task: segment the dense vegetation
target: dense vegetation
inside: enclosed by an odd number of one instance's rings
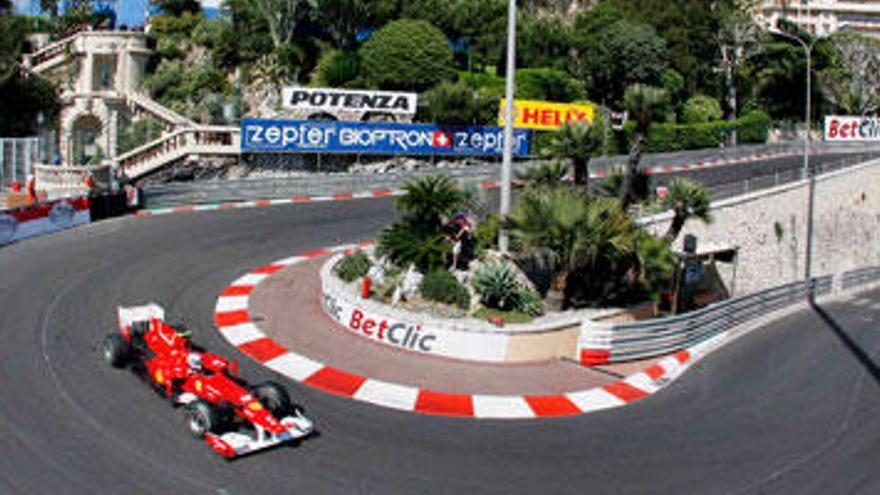
[[[157,100],[190,117],[206,123],[223,123],[247,111],[239,96],[257,85],[306,84],[424,91],[419,119],[455,124],[495,122],[505,63],[506,0],[226,0],[227,18],[204,19],[193,0],[152,0],[165,14],[151,18],[150,34],[157,49],[146,87]],[[663,89],[667,96],[666,108],[650,123],[668,127],[650,131],[648,151],[711,145],[729,140],[735,131],[740,142],[765,140],[765,116],[742,118],[759,108],[773,121],[801,121],[804,104],[804,57],[800,47],[784,37],[769,34],[753,24],[749,10],[756,2],[745,0],[698,2],[683,0],[607,0],[575,3],[582,7],[571,13],[569,1],[524,0],[518,1],[517,97],[561,101],[591,100],[613,111],[626,110],[625,91],[636,83]],[[833,111],[869,113],[880,107],[880,92],[874,91],[879,44],[850,33],[816,41],[814,53],[814,118]],[[36,20],[15,18],[0,9],[0,75],[9,83],[11,62],[18,59],[28,30],[48,30],[58,37],[83,22],[99,25],[107,20],[89,11],[87,1],[79,0],[59,16],[56,2],[45,1],[48,16]],[[602,151],[626,153],[639,133],[631,129],[618,132]],[[5,94],[33,93],[14,86],[4,85]],[[811,42],[811,35],[790,25],[786,28]],[[41,98],[19,99],[28,107]]]

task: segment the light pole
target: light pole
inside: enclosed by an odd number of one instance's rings
[[[508,34],[507,47],[505,120],[503,146],[503,155],[501,173],[501,184],[500,215],[503,219],[509,214],[511,202],[511,181],[512,145],[514,132],[513,115],[515,87],[515,49],[516,27],[516,5],[515,0],[509,0],[508,11]],[[502,253],[508,253],[509,243],[507,232],[502,227],[499,231],[499,248]]]
[[[811,128],[811,54],[818,37],[814,38],[809,44],[801,38],[793,34],[789,33],[777,28],[770,29],[771,32],[796,42],[804,49],[806,61],[806,73],[805,124],[803,154],[803,164],[801,172],[801,179],[807,178],[809,174],[809,136]]]
[[[809,138],[811,119],[811,52],[818,38],[817,36],[809,43],[795,35],[778,29],[772,29],[771,32],[797,42],[804,50],[806,58],[806,99],[805,122],[803,166],[801,173],[801,180],[808,179],[807,224],[804,273],[805,280],[808,284],[812,276],[812,266],[813,220],[815,189],[815,177],[809,167]],[[811,303],[814,299],[814,293],[811,286],[808,290],[808,298]]]

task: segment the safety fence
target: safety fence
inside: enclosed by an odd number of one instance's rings
[[[619,324],[584,323],[579,343],[581,364],[592,365],[629,361],[669,354],[698,344],[776,311],[805,302],[811,291],[815,298],[830,294],[836,286],[843,290],[852,290],[880,280],[880,267],[871,267],[845,272],[836,278],[830,275],[792,283],[723,301],[689,313],[661,319]]]
[[[18,182],[23,185],[33,172],[34,165],[39,161],[43,154],[43,149],[39,138],[33,137],[25,138],[0,138],[0,190],[6,189],[14,182]]]
[[[143,187],[145,205],[149,208],[157,208],[193,204],[219,203],[260,199],[276,199],[303,196],[317,196],[386,190],[398,188],[407,180],[427,175],[446,175],[458,180],[481,182],[497,181],[499,172],[499,163],[481,163],[464,167],[426,168],[407,171],[399,170],[382,173],[299,174],[292,176],[260,179],[210,180],[147,185]],[[770,159],[781,154],[796,154],[799,148],[796,142],[770,145],[759,145],[648,155],[641,161],[641,167],[647,169],[663,164],[669,165],[740,159],[750,157],[757,159]],[[723,184],[716,186],[719,199],[735,195],[744,189],[753,190],[799,179],[799,172],[788,171],[742,183],[738,180],[729,186]],[[880,156],[880,150],[862,145],[836,145],[817,143],[813,152],[828,154],[847,153],[862,158],[873,152]],[[600,177],[625,164],[626,156],[614,157],[596,157],[590,165],[591,173]],[[541,160],[514,162],[514,173],[547,161]]]

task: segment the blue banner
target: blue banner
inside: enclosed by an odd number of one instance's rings
[[[423,124],[375,123],[328,121],[309,121],[244,119],[242,123],[241,146],[243,152],[303,152],[326,153],[353,153],[399,155],[501,155],[503,148],[503,128],[493,127],[452,127]],[[530,131],[517,129],[514,134],[513,151],[514,156],[525,156],[529,155]]]

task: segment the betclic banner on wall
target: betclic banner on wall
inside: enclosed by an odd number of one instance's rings
[[[373,123],[358,122],[243,119],[241,133],[242,151],[247,153],[268,152],[353,153],[395,155],[437,155],[480,156],[501,155],[503,148],[503,129],[494,127],[450,127],[427,124]],[[530,130],[517,130],[514,135],[513,154],[520,157],[528,156],[530,149]]]
[[[826,141],[848,142],[863,141],[876,141],[880,140],[880,118],[853,116],[825,116],[825,131],[824,135]]]
[[[379,113],[414,115],[417,109],[417,93],[319,88],[293,87],[283,87],[282,92],[282,107],[287,110],[306,110],[333,114],[339,110],[371,111]]]
[[[568,122],[579,122],[589,125],[594,121],[596,109],[594,104],[582,104],[560,103],[532,100],[514,100],[514,128],[545,130],[557,130]],[[499,125],[503,126],[505,122],[506,100],[502,98],[499,109]]]

